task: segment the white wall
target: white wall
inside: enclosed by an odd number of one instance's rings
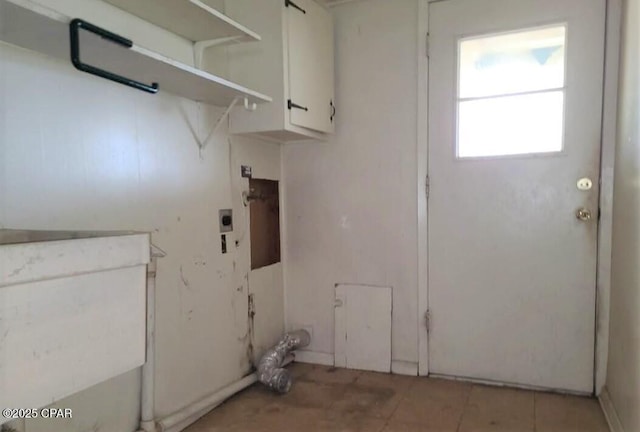
[[[288,328],[313,325],[313,339],[309,350],[333,355],[334,286],[338,283],[393,286],[392,358],[397,361],[417,363],[417,189],[416,135],[417,103],[417,0],[371,0],[344,4],[333,9],[336,29],[337,133],[329,142],[286,145],[283,151],[284,180],[286,195],[286,316]]]
[[[614,205],[611,309],[609,357],[607,385],[610,396],[620,421],[626,432],[640,431],[640,244],[640,37],[640,0],[627,0],[625,5],[622,56],[618,142],[616,166]]]
[[[256,177],[280,178],[280,150],[277,145],[237,138],[228,139],[224,130],[214,137],[205,151],[199,152],[196,141],[206,136],[223,109],[204,106],[162,92],[154,97],[77,71],[69,64],[0,43],[0,227],[34,229],[119,229],[153,231],[153,242],[168,253],[159,263],[157,284],[157,373],[156,396],[157,416],[167,415],[242,377],[250,370],[247,301],[250,268],[248,240],[238,229],[229,240],[229,254],[221,255],[217,210],[233,207],[238,222],[247,216],[239,195],[247,180],[240,179],[240,163],[251,163]],[[139,412],[140,371],[134,371],[58,403],[62,407],[75,409],[72,421],[26,423],[27,432],[84,432],[91,429],[106,432],[129,432],[137,429]],[[70,15],[79,16],[131,37],[139,43],[188,62],[190,58],[189,43],[96,0],[37,0]],[[276,339],[284,325],[282,316],[272,312],[282,308],[281,269],[276,265],[266,276],[257,275],[261,291],[273,294],[261,296],[274,321],[267,334],[259,334],[259,342]],[[233,246],[237,235],[241,243],[238,249]]]

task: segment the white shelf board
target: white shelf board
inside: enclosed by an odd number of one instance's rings
[[[195,42],[214,40],[224,40],[230,42],[258,41],[262,39],[259,35],[200,0],[104,0],[104,1],[169,31]]]
[[[84,62],[147,84],[158,82],[161,90],[193,100],[219,106],[227,106],[237,97],[247,97],[252,103],[272,102],[271,98],[232,82],[176,61],[157,53],[135,45],[130,50],[111,43],[81,29],[81,58]],[[55,57],[70,62],[69,22],[70,18],[26,0],[0,0],[0,41]],[[100,22],[91,23],[100,27]]]

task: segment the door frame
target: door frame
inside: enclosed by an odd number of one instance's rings
[[[594,387],[596,396],[600,395],[605,384],[608,358],[610,301],[614,170],[617,133],[618,82],[619,70],[622,12],[622,0],[607,0],[606,17],[605,50],[600,180],[600,218],[598,231],[597,266],[597,288],[595,316],[596,320]],[[429,61],[428,57],[429,3],[449,0],[418,0],[418,29],[417,54],[418,69],[417,162],[418,272],[418,367],[420,377],[429,375],[428,318],[426,314],[429,308],[428,295],[428,201],[427,196],[429,186],[427,182],[429,150],[428,134],[429,130],[429,100],[428,93]]]

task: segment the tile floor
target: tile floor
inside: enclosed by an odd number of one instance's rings
[[[271,393],[259,385],[255,385],[235,396],[190,427],[186,432],[295,432],[527,432],[608,432],[607,424],[596,399],[574,397],[510,389],[497,388],[452,381],[363,372],[297,363],[290,366],[295,378],[291,393],[281,396]]]

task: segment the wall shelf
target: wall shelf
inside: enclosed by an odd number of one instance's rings
[[[128,49],[86,32],[82,32],[81,39],[83,61],[145,83],[158,82],[161,90],[193,100],[219,106],[229,106],[237,97],[246,98],[253,103],[271,102],[271,98],[262,94],[206,72],[176,61],[157,53],[135,45]],[[69,25],[72,19],[27,0],[0,0],[0,41],[55,57],[70,62],[70,48]]]
[[[104,1],[193,42],[216,41],[232,43],[239,42],[258,41],[262,39],[259,35],[210,6],[199,0],[104,0]]]

